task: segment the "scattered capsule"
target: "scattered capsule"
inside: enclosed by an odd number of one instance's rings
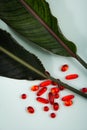
[[[52,82],[51,84],[55,86],[57,86],[59,84],[53,81]]]
[[[60,100],[65,101],[69,101],[74,98],[74,95],[67,95],[61,98],[63,99]]]
[[[37,92],[37,96],[40,96],[44,94],[47,90],[47,89],[48,88],[44,87],[42,88]]]
[[[56,116],[56,114],[55,113],[51,113],[50,116],[51,118],[55,118]]]
[[[41,82],[39,86],[41,87],[45,87],[49,85],[51,85],[52,81],[51,80],[47,80],[42,82]]]
[[[55,94],[59,92],[59,88],[57,87],[53,87],[52,89],[51,87],[51,91],[54,95]]]
[[[71,100],[67,100],[69,101],[64,101],[64,105],[67,106],[71,106],[73,103],[73,101]]]
[[[87,88],[85,87],[80,90],[84,93],[87,93]]]
[[[66,74],[65,79],[70,80],[78,78],[78,74],[69,74],[71,75],[67,75]]]
[[[32,114],[35,112],[34,108],[32,106],[28,106],[27,109],[28,112]]]
[[[69,67],[67,64],[63,64],[65,65],[62,65],[61,70],[63,72],[67,71]]]
[[[53,108],[56,112],[59,108],[59,104],[58,103],[54,103],[53,106]]]
[[[61,85],[60,84],[59,89],[60,91],[65,89],[65,87]]]
[[[27,95],[26,94],[22,94],[21,97],[22,99],[26,99],[27,97]]]
[[[59,93],[55,93],[57,94],[54,94],[54,98],[57,99],[59,98]]]
[[[46,74],[50,76],[50,73],[47,71],[45,71]]]
[[[48,110],[49,112],[49,107],[48,106],[44,106],[43,110],[47,112]]]
[[[50,91],[48,94],[48,97],[50,104],[54,104],[54,96]]]
[[[31,87],[32,92],[33,91],[37,91],[39,88],[39,86],[37,85],[35,85]]]
[[[46,99],[41,97],[37,97],[36,100],[39,102],[46,104],[48,104],[50,102]]]

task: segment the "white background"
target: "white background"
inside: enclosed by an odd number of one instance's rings
[[[29,90],[32,85],[40,83],[40,81],[33,81],[19,80],[11,79],[3,77],[0,77],[0,130],[19,130],[17,129],[25,130],[23,129],[30,130],[28,129],[34,130],[38,129],[39,130],[43,129],[47,130],[58,130],[56,129],[63,130],[87,130],[87,99],[85,99],[76,94],[75,94],[68,90],[66,90],[60,93],[60,98],[56,101],[60,103],[60,108],[58,112],[56,112],[57,116],[55,119],[50,119],[49,114],[54,111],[51,108],[49,112],[45,113],[42,109],[44,105],[39,103],[35,101],[36,95]],[[85,0],[47,0],[47,2],[49,2],[52,13],[58,18],[59,24],[61,29],[64,34],[68,39],[74,41],[77,46],[77,52],[86,62],[87,60],[87,28],[86,30],[87,22],[87,1]],[[87,70],[80,65],[76,60],[72,58],[68,58],[60,56],[54,55],[38,48],[38,47],[27,44],[28,41],[21,37],[0,20],[0,28],[2,28],[10,32],[17,41],[28,50],[37,55],[42,62],[45,67],[51,74],[53,76],[56,78],[60,78],[62,81],[66,82],[76,88],[79,89],[83,87],[87,87],[87,77],[86,79],[87,74]],[[75,96],[73,105],[70,107],[66,107],[64,106],[62,100],[61,102],[61,97],[67,94],[74,94]],[[75,73],[79,74],[79,78],[71,81],[67,81],[64,79],[65,75],[69,74],[71,73]],[[35,110],[35,114],[31,115],[26,112],[26,108],[29,104],[30,105],[34,106]],[[68,71],[64,73],[60,71],[61,64],[62,65],[66,63],[70,66]],[[23,93],[27,93],[28,97],[26,100],[22,100],[19,96]]]

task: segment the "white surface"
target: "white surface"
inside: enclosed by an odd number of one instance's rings
[[[28,129],[34,130],[38,129],[39,130],[43,129],[48,130],[79,130],[87,130],[87,99],[85,99],[75,94],[75,97],[73,106],[69,107],[65,107],[60,99],[58,99],[59,105],[60,103],[60,108],[58,112],[56,112],[57,116],[55,119],[50,119],[49,115],[52,111],[51,109],[48,113],[43,112],[42,107],[45,105],[36,102],[35,99],[35,93],[31,92],[29,89],[32,85],[40,83],[40,81],[35,81],[17,80],[1,77],[0,78],[0,130],[25,130],[23,129],[30,130]],[[87,60],[87,32],[86,28],[87,18],[86,11],[87,13],[87,1],[85,0],[46,0],[49,2],[52,12],[59,20],[60,27],[67,38],[75,42],[77,46],[79,56],[80,55],[86,62]],[[83,87],[87,87],[87,77],[86,79],[87,74],[87,70],[82,67],[79,63],[72,58],[68,58],[51,54],[42,50],[41,50],[37,47],[32,47],[32,44],[28,45],[26,40],[22,38],[1,21],[0,22],[0,28],[2,28],[6,30],[12,34],[20,43],[22,45],[28,50],[29,50],[37,55],[40,59],[44,65],[46,69],[50,72],[53,77],[59,78],[65,82],[79,89]],[[65,75],[72,73],[77,73],[79,74],[79,78],[75,80],[70,81],[66,81],[64,78]],[[31,115],[26,112],[26,107],[29,105],[33,105],[35,108],[35,114]],[[61,65],[67,63],[70,67],[68,71],[64,73],[63,74],[60,70]],[[21,101],[20,96],[23,92],[28,94],[28,98],[26,100],[22,100]],[[60,96],[73,93],[70,91],[66,90],[63,92],[61,92]]]

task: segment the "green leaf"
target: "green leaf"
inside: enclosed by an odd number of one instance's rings
[[[51,13],[48,3],[44,0],[24,0],[26,1],[20,0],[0,0],[0,18],[13,28],[18,32],[28,39],[32,41],[39,46],[47,50],[56,54],[58,54],[64,56],[72,56],[70,55],[76,53],[76,48],[75,44],[70,41],[67,40],[63,35],[58,25],[57,24],[57,20]],[[67,47],[68,47],[70,49],[70,53],[69,54]],[[66,44],[67,46],[66,48]]]
[[[4,31],[0,29],[0,76],[4,76],[12,78],[21,79],[31,79],[29,80],[38,79],[44,79],[46,78],[45,71],[45,70],[42,64],[38,58],[34,55],[30,53],[27,51],[16,42],[11,36],[11,35]]]

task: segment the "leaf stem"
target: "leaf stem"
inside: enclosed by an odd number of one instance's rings
[[[75,55],[77,56],[75,57],[79,63],[85,67],[87,70],[87,64],[79,55]]]
[[[61,85],[68,89],[81,96],[85,98],[87,98],[87,94],[86,94],[75,88],[63,82],[58,79],[56,79],[50,76],[48,76],[49,78],[50,79],[55,82],[58,83],[59,87]]]
[[[64,47],[69,54],[73,57],[82,65],[87,69],[87,63],[80,57],[71,50],[59,37],[56,33],[55,35],[55,32],[43,21],[31,7],[23,0],[19,0],[20,3],[24,6],[26,10],[30,13],[43,25],[54,38]]]
[[[4,48],[2,47],[0,47],[0,50],[7,55],[13,59],[21,64],[29,69],[33,69],[31,70],[33,71],[44,77],[46,79],[51,79],[53,81],[58,83],[58,85],[62,85],[66,88],[86,98],[87,98],[87,94],[85,94],[78,90],[74,88],[63,82],[52,77],[47,75],[46,73],[46,75],[41,72],[30,65],[29,64],[18,57],[17,57],[13,54]]]

